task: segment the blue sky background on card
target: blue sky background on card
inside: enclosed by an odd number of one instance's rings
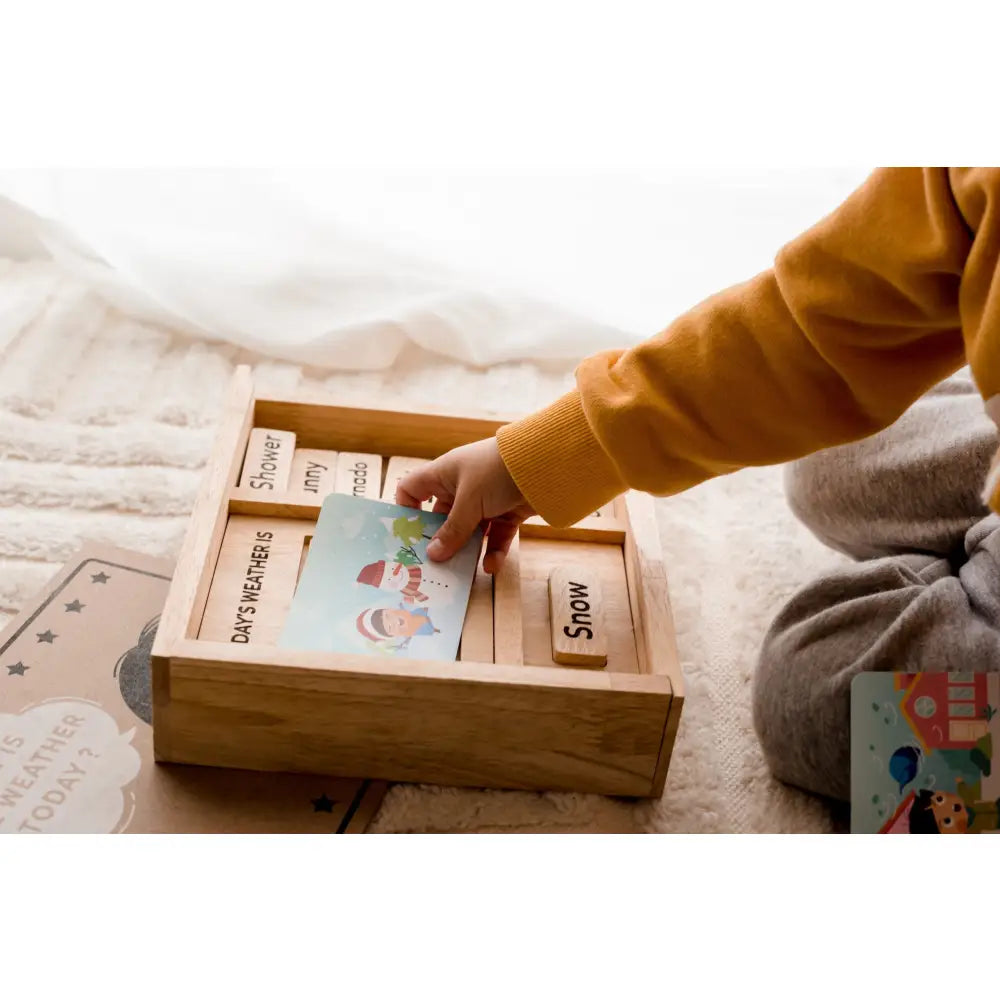
[[[446,516],[334,493],[325,499],[298,588],[278,645],[288,648],[386,655],[387,649],[374,647],[357,631],[356,620],[363,611],[375,607],[398,608],[401,596],[356,582],[362,568],[381,559],[392,563],[403,543],[390,530],[391,521],[397,517],[420,518],[423,535],[431,537],[444,521]],[[427,537],[414,541],[413,549],[423,571],[434,576],[441,586],[424,588],[430,596],[425,606],[439,635],[412,636],[407,647],[396,655],[419,659],[455,659],[482,540],[478,531],[469,544],[446,564],[430,564],[426,556]],[[442,602],[438,594],[447,591],[449,600]]]

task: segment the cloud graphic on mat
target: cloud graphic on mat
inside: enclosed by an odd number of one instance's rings
[[[0,833],[109,833],[121,822],[125,799],[122,790],[140,773],[141,757],[131,743],[135,729],[120,734],[116,720],[101,707],[85,701],[64,699],[36,705],[17,715],[0,713],[0,744],[13,751],[13,755],[4,755],[5,784],[0,784]]]

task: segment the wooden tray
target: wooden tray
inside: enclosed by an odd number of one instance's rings
[[[299,488],[257,490],[238,485],[252,428],[294,432],[296,447],[426,459],[495,433],[502,420],[354,408],[297,400],[255,399],[248,367],[234,374],[220,429],[180,554],[153,650],[154,752],[159,761],[482,787],[583,791],[651,798],[661,795],[684,697],[658,534],[651,498],[632,492],[571,528],[556,529],[535,518],[524,524],[502,572],[495,578],[477,575],[457,662],[292,651],[274,646],[323,498]],[[557,665],[552,658],[548,589],[549,570],[566,565],[583,566],[600,581],[608,664],[602,669]],[[250,642],[233,629],[237,618],[217,610],[238,607],[238,591],[230,554],[233,545],[252,555],[257,531],[269,534],[267,570],[276,582],[260,592]]]

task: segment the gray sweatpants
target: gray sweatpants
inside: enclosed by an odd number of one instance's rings
[[[786,490],[793,511],[821,541],[857,560],[853,565],[823,577],[796,594],[775,619],[763,643],[753,691],[754,723],[772,773],[780,780],[837,800],[849,800],[850,682],[861,671],[1000,671],[1000,518],[986,510],[979,496],[997,441],[996,429],[984,412],[981,399],[966,370],[923,397],[891,427],[866,441],[824,451],[787,467]]]

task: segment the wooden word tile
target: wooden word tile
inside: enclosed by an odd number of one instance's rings
[[[199,634],[200,639],[246,644],[276,645],[296,588],[305,537],[315,528],[313,522],[287,519],[231,515],[228,521]]]
[[[290,490],[313,494],[321,498],[336,491],[335,486],[338,453],[334,451],[297,448],[294,452],[289,483]]]
[[[340,452],[337,459],[334,492],[372,499],[379,499],[380,495],[382,464],[381,456],[372,454],[345,452]]]
[[[268,492],[287,492],[295,445],[296,435],[291,432],[254,427],[250,434],[241,476],[238,485]]]
[[[607,664],[607,639],[603,623],[600,577],[583,566],[562,566],[551,570],[549,577],[549,592],[552,647],[552,657],[555,662],[568,665],[602,668]]]
[[[426,464],[428,460],[419,458],[400,456],[393,456],[389,458],[384,485],[381,496],[382,500],[389,503],[396,503],[396,488],[400,480],[412,471]],[[435,503],[432,499],[422,503],[422,508],[426,511],[430,511]]]

